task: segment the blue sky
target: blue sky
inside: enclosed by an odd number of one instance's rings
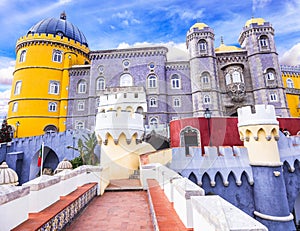
[[[282,64],[300,65],[300,0],[294,0],[218,0],[172,0],[168,1],[154,0],[105,0],[52,0],[47,1],[37,0],[0,0],[0,25],[1,29],[0,44],[0,112],[5,110],[9,93],[15,56],[15,44],[18,38],[26,34],[30,27],[45,18],[58,17],[62,11],[66,12],[68,20],[74,24],[85,34],[91,50],[122,48],[139,44],[166,44],[185,50],[185,36],[188,29],[196,22],[204,22],[215,30],[215,47],[220,45],[221,36],[223,36],[225,45],[238,45],[238,37],[246,21],[252,17],[262,17],[267,21],[271,22],[275,30],[275,37],[280,60]]]

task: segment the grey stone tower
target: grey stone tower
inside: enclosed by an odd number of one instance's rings
[[[279,63],[274,40],[274,29],[270,23],[261,18],[253,18],[247,21],[239,38],[239,42],[244,49],[247,50],[247,55],[252,81],[252,88],[255,104],[272,104],[275,108],[277,116],[285,117],[289,116],[289,111],[288,111],[286,98],[282,81]]]
[[[212,29],[203,23],[196,23],[191,27],[187,33],[186,42],[189,54],[191,86],[192,91],[193,111],[193,116],[202,116],[206,108],[209,108],[213,116],[220,116],[220,103],[219,96],[217,72],[216,57],[214,49],[214,33]]]

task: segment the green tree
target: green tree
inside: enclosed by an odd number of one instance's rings
[[[80,153],[81,159],[82,157],[83,164],[94,165],[95,165],[100,162],[99,161],[95,153],[95,149],[98,142],[97,141],[96,135],[94,131],[93,133],[85,135],[82,136],[82,139],[79,139],[78,142],[78,149]]]
[[[5,119],[4,118],[0,132],[0,143],[6,142],[10,142],[12,139],[11,137],[12,129],[11,125],[9,125],[7,124],[7,120]]]

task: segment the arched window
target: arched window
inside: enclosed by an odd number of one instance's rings
[[[22,81],[17,81],[15,87],[14,91],[14,95],[19,95],[21,91]]]
[[[56,112],[57,110],[57,103],[55,102],[49,102],[48,107],[48,111],[51,112]]]
[[[174,89],[180,89],[181,85],[180,78],[177,74],[173,74],[175,75],[172,75],[171,80],[171,88]]]
[[[198,43],[199,51],[201,52],[205,52],[207,49],[207,42],[203,39],[201,39]]]
[[[85,101],[78,101],[77,108],[78,111],[84,111],[85,109]]]
[[[58,130],[56,126],[52,125],[48,125],[44,128],[44,132],[46,133],[50,133],[49,134],[58,132]]]
[[[22,63],[20,62],[25,62],[26,58],[26,53],[27,51],[26,50],[22,50],[20,54],[19,62]]]
[[[158,118],[156,117],[151,117],[149,120],[149,125],[155,125],[153,126],[158,125]]]
[[[288,78],[286,81],[287,85],[287,88],[294,88],[294,84],[292,79]]]
[[[269,40],[267,36],[265,35],[263,35],[259,37],[259,44],[262,49],[265,49],[269,47]]]
[[[180,98],[177,98],[177,97],[173,99],[173,106],[176,107],[180,107],[181,106],[181,102]]]
[[[209,74],[207,73],[203,73],[201,79],[202,79],[202,83],[205,84],[209,84],[210,80]]]
[[[84,129],[84,122],[82,121],[76,121],[75,124],[75,129]]]
[[[277,99],[277,94],[275,93],[270,93],[270,102],[275,102],[279,99]]]
[[[58,94],[59,92],[59,82],[55,81],[50,81],[49,92],[49,94]]]
[[[123,74],[120,78],[120,85],[121,87],[126,86],[133,86],[133,79],[131,75],[129,74]]]
[[[17,112],[18,108],[18,102],[15,102],[12,107],[12,112]]]
[[[99,77],[97,80],[96,85],[96,90],[104,90],[105,88],[105,79],[103,77]]]
[[[269,81],[275,80],[275,75],[273,70],[269,69],[266,74],[266,79]]]
[[[78,93],[86,93],[87,89],[87,85],[85,80],[80,80],[78,83],[78,90],[77,88]]]
[[[150,75],[148,78],[148,87],[151,88],[156,88],[157,86],[157,77],[154,75]]]
[[[203,99],[203,103],[206,104],[210,104],[211,102],[210,96],[208,95],[204,95]]]
[[[52,61],[55,62],[62,62],[62,51],[58,50],[53,50]]]
[[[157,98],[153,97],[152,96],[149,100],[149,107],[157,107]]]

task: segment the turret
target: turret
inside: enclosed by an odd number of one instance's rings
[[[186,39],[186,43],[190,57],[190,70],[191,82],[193,105],[193,112],[194,116],[202,116],[206,108],[209,108],[213,116],[217,116],[220,115],[220,105],[218,82],[216,66],[216,58],[214,48],[214,32],[210,27],[203,23],[196,23],[191,27],[187,33]]]
[[[257,220],[266,225],[269,229],[274,231],[289,230],[295,230],[293,219],[293,215],[290,213],[288,204],[285,184],[283,176],[282,164],[280,161],[280,157],[277,144],[279,137],[279,128],[274,106],[272,105],[256,105],[253,109],[249,106],[238,109],[238,126],[240,137],[244,142],[244,146],[248,149],[249,160],[252,168],[254,181],[253,191],[255,206],[254,214]]]

